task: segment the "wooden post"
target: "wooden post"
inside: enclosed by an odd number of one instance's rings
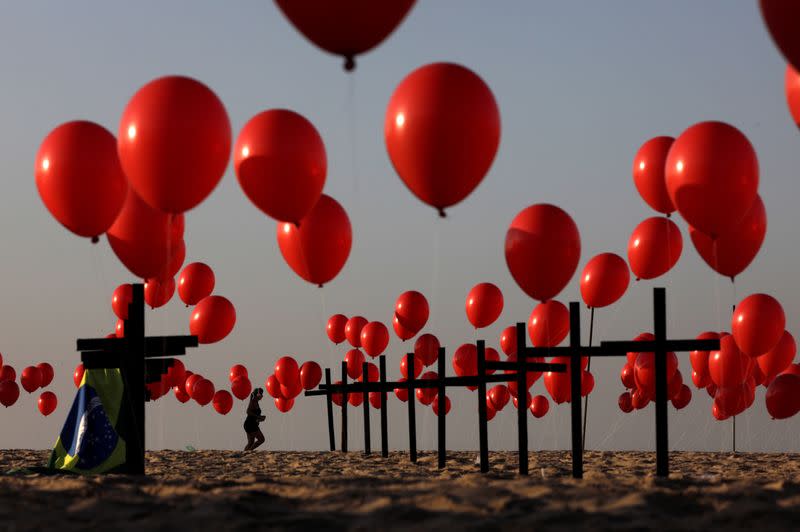
[[[439,384],[437,396],[438,417],[437,421],[438,433],[438,469],[444,469],[446,462],[446,400],[445,373],[446,369],[445,358],[445,347],[440,347],[438,351],[437,365],[439,380]]]
[[[387,393],[385,389],[380,392],[381,396],[381,410],[380,414],[381,430],[381,449],[382,457],[387,458],[389,454],[388,447],[388,432]],[[380,382],[384,387],[387,381],[386,370],[386,364],[385,355],[381,355],[379,358]]]
[[[416,399],[415,388],[414,386],[416,382],[415,372],[414,355],[412,353],[407,355],[407,367],[409,387],[408,390],[408,412],[409,434],[409,443],[410,461],[415,464],[417,460],[416,433],[415,401]]]
[[[332,400],[332,395],[330,391],[326,395],[327,419],[328,423],[329,441],[330,451],[335,451],[335,441],[333,417]],[[325,383],[329,388],[331,384],[331,373],[330,368],[325,368]]]
[[[486,383],[485,379],[481,378],[478,385],[478,401],[479,425],[480,469],[482,473],[487,473],[489,468],[488,457],[488,427],[487,416],[486,393]],[[478,357],[477,364],[477,371],[479,376],[484,376],[486,371],[485,344],[484,340],[477,340],[477,353]]]
[[[342,452],[347,452],[348,447],[347,434],[347,416],[348,394],[345,387],[341,394],[342,400],[341,427],[341,448]],[[342,384],[346,386],[348,377],[347,370],[347,363],[343,361],[341,366],[342,372]]]
[[[581,391],[582,371],[580,345],[581,347],[580,314],[580,305],[576,302],[570,302],[570,346],[573,350],[570,356],[571,413],[571,427],[573,467],[573,477],[579,479],[583,477],[582,417],[581,410]]]
[[[525,367],[527,360],[525,344],[526,329],[524,323],[518,322],[516,325],[517,347],[516,355],[517,361],[517,373],[516,377],[517,389],[517,402],[518,406],[517,411],[518,433],[518,466],[520,475],[528,475],[528,444],[527,421],[527,373]]]
[[[371,455],[370,430],[369,400],[368,392],[362,392],[362,398],[364,421],[364,451],[365,455]],[[362,378],[364,382],[369,382],[369,362],[364,362],[362,366]]]
[[[124,324],[127,349],[121,365],[124,381],[125,392],[129,399],[131,409],[130,428],[135,434],[129,434],[126,440],[126,469],[129,474],[144,475],[145,471],[144,459],[145,455],[145,414],[144,337],[145,333],[144,314],[144,288],[141,283],[132,284],[133,290],[133,295],[128,312],[128,318]]]
[[[664,288],[654,288],[654,331],[655,341],[658,347],[655,352],[656,388],[656,448],[657,476],[667,477],[669,473],[668,438],[667,383],[667,352],[665,348],[667,339],[666,328],[666,305]]]

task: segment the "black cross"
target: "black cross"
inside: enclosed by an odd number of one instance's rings
[[[81,359],[85,369],[119,368],[124,387],[121,407],[116,429],[121,438],[126,442],[126,460],[121,472],[141,475],[145,473],[144,461],[145,443],[145,402],[150,400],[149,392],[145,391],[145,385],[160,380],[161,374],[166,372],[173,362],[170,357],[184,355],[187,347],[198,347],[198,337],[191,336],[145,337],[144,288],[141,283],[132,284],[132,300],[128,307],[128,316],[124,323],[124,338],[77,339],[77,350],[81,352]]]
[[[384,457],[388,456],[388,438],[386,393],[396,389],[408,389],[407,407],[409,430],[409,453],[411,462],[417,462],[415,395],[417,389],[425,389],[436,388],[439,413],[437,423],[438,451],[438,468],[444,468],[446,463],[446,387],[477,386],[481,459],[481,471],[488,471],[488,435],[486,405],[486,384],[506,382],[519,376],[511,374],[498,374],[490,375],[486,374],[485,349],[485,341],[477,341],[478,357],[477,376],[446,377],[445,349],[440,347],[437,360],[438,379],[419,379],[415,378],[414,353],[409,353],[407,357],[407,373],[409,377],[406,381],[386,382],[385,356],[380,356],[380,382],[358,382],[347,384],[346,362],[342,363],[342,384],[329,384],[321,385],[318,390],[304,392],[306,396],[325,396],[329,402],[332,394],[342,393],[342,450],[346,452],[347,430],[347,393],[364,393],[365,454],[369,454],[370,449],[369,434],[369,415],[368,392],[381,392],[381,427],[382,453]],[[566,371],[563,364],[529,363],[524,366],[529,371]],[[333,428],[332,411],[328,409],[329,438],[333,440]],[[368,381],[367,363],[362,373]],[[527,416],[527,407],[522,410]],[[524,384],[521,389],[528,390]],[[525,376],[523,372],[522,378],[524,383]]]

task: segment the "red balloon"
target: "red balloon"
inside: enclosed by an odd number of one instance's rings
[[[62,124],[49,133],[42,143],[36,156],[35,176],[38,192],[46,207],[58,222],[77,235],[91,238],[96,242],[98,236],[106,232],[120,213],[128,187],[117,153],[116,140],[110,132],[98,124],[86,121],[73,121]]]
[[[182,238],[178,239],[171,237],[172,247],[168,251],[169,258],[159,278],[174,278],[180,270],[186,257],[186,246]]]
[[[313,361],[309,361],[304,363],[303,363],[299,370],[300,382],[302,386],[305,390],[315,389],[320,382],[322,377],[322,370],[319,364]]]
[[[501,350],[508,356],[516,356],[517,348],[517,341],[516,326],[509,326],[501,332],[500,343]]]
[[[128,316],[128,305],[132,302],[133,296],[132,284],[122,284],[115,289],[112,295],[112,309],[115,315],[120,319],[125,320]]]
[[[439,416],[439,410],[438,395],[434,397],[432,404],[431,402],[433,412],[437,416]],[[445,396],[445,415],[449,414],[451,407],[451,402],[449,397]]]
[[[766,211],[761,197],[757,195],[749,211],[733,230],[714,239],[698,230],[690,226],[689,231],[692,242],[699,255],[713,270],[720,274],[731,278],[732,280],[749,266],[759,252],[767,230],[767,220]]]
[[[6,364],[0,367],[0,381],[16,381],[16,373],[15,369],[11,366]]]
[[[402,21],[414,4],[416,0],[397,0],[389,2],[376,2],[360,0],[349,0],[333,2],[322,0],[276,0],[276,4],[297,30],[318,47],[328,52],[345,57],[345,70],[349,71],[355,68],[354,56],[367,52],[385,40]]]
[[[786,321],[782,305],[774,298],[766,294],[754,294],[747,297],[736,306],[732,320],[732,333],[736,343],[743,352],[751,356],[756,357],[768,352],[777,345],[784,333]]]
[[[40,372],[41,378],[40,388],[44,388],[51,384],[54,377],[54,371],[53,367],[49,363],[43,362],[36,365]],[[2,365],[2,362],[0,358],[0,365]]]
[[[53,392],[47,391],[41,394],[38,400],[38,408],[41,414],[45,416],[49,416],[56,409],[57,405],[57,397]]]
[[[416,391],[416,396],[419,401],[426,406],[432,403],[437,394],[437,389],[433,388],[418,388]],[[433,380],[438,378],[438,374],[433,371],[428,371],[421,376],[420,380]]]
[[[689,356],[691,365],[693,369],[698,375],[698,379],[701,379],[708,374],[708,367],[709,351],[694,351],[691,351]],[[720,335],[718,333],[707,331],[697,336],[697,340],[715,339],[719,339]],[[705,386],[697,386],[701,388]]]
[[[240,185],[250,201],[263,212],[278,221],[298,224],[311,210],[319,199],[326,179],[327,163],[325,148],[321,137],[311,122],[298,113],[285,109],[274,109],[261,112],[246,123],[239,135],[234,148],[234,167]]]
[[[399,324],[403,329],[407,330],[415,335],[422,329],[427,322],[429,315],[429,305],[424,295],[416,291],[408,291],[401,294],[398,298],[395,304],[395,315]]]
[[[208,379],[200,378],[193,386],[191,396],[196,402],[202,406],[204,406],[211,402],[215,393],[215,388],[212,382]]]
[[[760,8],[766,26],[776,45],[788,62],[800,70],[800,37],[798,37],[798,26],[797,22],[800,18],[800,7],[795,2],[782,0],[760,0]]]
[[[530,391],[526,391],[526,404],[525,408],[527,409],[531,407],[532,403],[532,395]],[[514,407],[518,409],[519,407],[519,403],[517,395],[513,394],[511,394]],[[509,391],[510,393],[510,388]]]
[[[506,384],[512,396],[517,396],[517,384],[516,379],[517,371],[507,370],[504,373],[514,380],[508,380]],[[542,372],[534,372],[530,371],[526,373],[526,387],[529,388],[542,376]],[[544,363],[544,358],[542,357],[535,357],[527,359],[531,362],[535,362]],[[516,362],[516,355],[509,355],[507,359],[508,362]],[[491,374],[488,369],[486,374]]]
[[[187,305],[195,305],[205,298],[212,294],[215,284],[215,276],[211,268],[207,265],[201,262],[194,262],[184,267],[180,274],[178,284],[178,293],[181,300]]]
[[[41,387],[42,377],[40,370],[35,366],[29,366],[24,368],[20,377],[20,383],[26,392],[31,393]]]
[[[690,388],[686,385],[682,384],[679,391],[676,395],[672,397],[671,401],[674,407],[678,410],[685,408],[690,402],[692,398],[692,392]]]
[[[440,344],[438,338],[432,334],[427,333],[418,337],[415,343],[414,352],[424,366],[429,366],[433,364],[438,360]]]
[[[381,354],[387,347],[390,339],[388,330],[384,324],[380,322],[374,321],[366,324],[361,331],[361,345],[366,353],[373,358]]]
[[[757,365],[760,369],[766,379],[770,380],[790,367],[795,357],[797,349],[794,337],[788,331],[784,331],[777,345],[772,349],[766,353],[756,358]]]
[[[246,399],[250,394],[252,390],[252,385],[249,379],[246,375],[242,375],[235,378],[231,383],[231,392],[237,399],[242,400]]]
[[[750,372],[754,360],[740,350],[736,343],[735,338],[731,335],[725,335],[720,340],[720,350],[711,352],[709,358],[709,374],[714,384],[719,387],[729,387],[741,384],[745,381]]]
[[[7,408],[15,403],[19,397],[20,392],[19,387],[16,382],[9,380],[0,381],[0,404]]]
[[[477,347],[473,344],[465,343],[458,347],[455,352],[452,363],[455,371],[458,376],[464,376],[477,375]]]
[[[125,336],[125,329],[124,331],[125,322],[124,320],[120,320],[118,319],[115,326],[115,333],[114,333],[117,338],[124,338]]]
[[[238,378],[238,377],[242,377],[249,378],[248,371],[246,367],[240,364],[236,364],[230,368],[229,373],[229,381],[232,382]]]
[[[348,396],[348,403],[353,406],[357,407],[362,405],[364,401],[364,393],[358,392],[360,393],[350,393]]]
[[[796,125],[800,128],[800,74],[791,65],[787,65],[785,76],[785,91],[788,107],[793,120]]]
[[[638,335],[632,340],[636,342],[640,341],[644,342],[655,341],[655,336],[651,333],[646,332]],[[627,356],[627,362],[633,366],[635,366],[636,360],[641,352],[628,352],[626,356]]]
[[[535,418],[540,418],[547,414],[549,410],[549,402],[544,395],[537,395],[532,398],[532,402],[530,406],[530,410]]]
[[[369,392],[368,397],[370,403],[372,407],[376,409],[380,409],[382,405],[381,392]]]
[[[445,208],[457,204],[469,195],[480,183],[490,168],[496,154],[500,138],[500,114],[492,92],[483,80],[472,71],[460,65],[451,63],[434,63],[419,68],[411,73],[398,85],[388,104],[385,117],[384,132],[387,151],[397,173],[406,185],[419,199],[437,209],[442,217]]]
[[[82,383],[85,371],[82,362],[76,366],[73,375],[73,381],[76,387],[76,388],[80,388],[81,383]],[[2,370],[4,370],[6,366],[4,366],[0,371],[0,381],[2,381]]]
[[[506,386],[498,384],[492,387],[487,394],[495,410],[500,411],[506,406],[510,399],[510,394]]]
[[[502,312],[504,303],[502,293],[498,287],[491,283],[484,282],[476,285],[471,289],[467,296],[465,307],[466,314],[470,322],[476,329],[486,327],[495,322]]]
[[[494,348],[486,347],[484,353],[485,361],[489,362],[490,361],[500,361],[500,357],[498,352]],[[485,372],[488,376],[493,374],[497,371],[493,369],[486,369]]]
[[[622,382],[626,389],[632,389],[636,387],[636,384],[634,374],[634,366],[627,362],[622,368],[620,377]]]
[[[580,289],[583,300],[589,307],[600,308],[613,304],[623,296],[628,287],[630,279],[628,264],[619,256],[613,253],[601,253],[592,258],[583,269],[580,280]]]
[[[294,404],[294,398],[285,398],[281,397],[274,399],[274,403],[277,409],[282,413],[286,413],[290,411]]]
[[[628,258],[630,267],[637,279],[653,279],[667,273],[679,260],[683,246],[683,240],[678,226],[669,219],[662,217],[651,217],[640,223],[634,230],[629,240],[628,247]]]
[[[675,209],[667,190],[665,179],[665,166],[668,152],[675,139],[668,136],[659,136],[649,140],[640,147],[633,160],[633,177],[634,183],[642,199],[653,209],[664,214],[671,214]]]
[[[280,385],[281,396],[285,398],[294,398],[298,396],[303,390],[302,385],[298,377],[298,380],[288,385]]]
[[[741,414],[747,407],[747,399],[748,387],[747,383],[740,384],[728,387],[721,387],[717,389],[714,399],[714,403],[721,411],[727,417]]]
[[[691,226],[714,238],[734,230],[750,209],[756,197],[759,179],[757,156],[747,137],[734,127],[725,123],[712,121],[695,124],[682,133],[675,141],[670,149],[666,164],[666,183],[670,197],[678,211]]]
[[[365,358],[362,352],[358,349],[350,349],[345,355],[344,360],[347,366],[347,374],[352,379],[356,379],[360,378],[363,370],[363,365]]]
[[[712,413],[713,417],[719,421],[723,421],[729,418],[729,416],[723,412],[721,408],[720,408],[715,400],[712,405]]]
[[[213,399],[213,406],[216,411],[221,415],[225,415],[231,411],[233,404],[233,399],[231,395],[228,391],[224,390],[219,390],[214,394]]]
[[[523,291],[535,300],[546,301],[556,296],[567,284],[574,274],[580,258],[581,244],[577,226],[569,215],[557,206],[546,204],[537,204],[525,208],[514,218],[507,232],[505,242],[505,258],[511,275]]]
[[[561,343],[566,337],[569,332],[569,328],[570,318],[568,309],[561,303],[555,300],[550,300],[543,303],[539,303],[533,310],[528,321],[528,333],[534,347],[554,347]]]
[[[634,374],[637,387],[654,396],[656,387],[656,378],[655,353],[649,352],[644,353],[639,353],[634,364]],[[667,377],[668,383],[674,379],[678,368],[678,360],[674,351],[667,353]]]
[[[595,381],[593,375],[587,371],[583,371],[581,381],[581,396],[585,397],[589,395],[593,390],[595,385]]]
[[[121,164],[131,186],[141,198],[154,208],[170,213],[180,213],[192,209],[205,199],[217,185],[227,167],[231,148],[231,128],[227,113],[221,101],[208,87],[196,80],[180,76],[166,76],[154,80],[139,89],[126,106],[120,122],[117,147]]]
[[[408,402],[408,389],[406,388],[395,388],[394,391],[395,394],[398,399],[404,402]],[[404,378],[400,378],[398,382],[404,382],[408,379]]]
[[[768,412],[775,419],[785,419],[796,415],[800,410],[800,376],[788,373],[779,375],[772,381],[767,390],[765,399]]]
[[[339,203],[323,193],[312,209],[300,222],[299,226],[286,222],[277,224],[277,240],[283,258],[295,273],[306,281],[320,286],[332,280],[342,269],[349,255],[352,243],[352,229],[348,215]]]
[[[183,363],[179,359],[173,358],[170,366],[167,370],[166,379],[168,386],[173,386],[184,383],[187,375],[187,371]]]
[[[176,398],[180,403],[184,403],[188,402],[191,398],[185,391],[181,385],[177,385],[173,387],[173,393]]]
[[[491,404],[487,397],[487,408],[486,412],[487,416],[486,417],[487,421],[490,421],[496,416],[497,412],[494,408],[491,407]]]
[[[368,322],[366,319],[360,316],[355,316],[346,321],[344,331],[346,339],[352,346],[357,348],[362,346],[361,343],[361,332],[363,328]]]
[[[273,374],[268,377],[265,382],[265,388],[268,394],[272,397],[276,399],[282,397],[280,386],[281,386],[275,375]],[[337,382],[341,385],[341,380]]]
[[[175,291],[175,280],[171,277],[164,279],[147,279],[144,286],[144,298],[146,303],[152,308],[158,308],[164,306],[172,297]]]
[[[341,314],[335,314],[330,317],[327,323],[326,332],[330,340],[337,345],[343,342],[346,338],[345,331],[345,327],[348,321],[347,317]]]
[[[196,383],[203,379],[202,375],[196,374],[189,374],[184,383],[184,390],[189,397],[193,397],[193,390]]]
[[[107,237],[112,250],[125,267],[136,276],[144,279],[163,276],[166,271],[173,247],[178,245],[179,239],[173,239],[171,228],[177,217],[152,208],[140,198],[133,190],[129,189],[121,211],[107,232]]]
[[[544,381],[545,387],[553,400],[557,404],[561,404],[565,402],[569,402],[571,398],[571,386],[569,373],[544,372]]]
[[[213,295],[205,298],[196,305],[192,313],[190,321],[190,334],[198,336],[199,343],[204,344],[215,343],[225,338],[233,329],[236,319],[235,308],[229,300],[221,296]]]
[[[684,384],[682,374],[678,369],[674,374],[672,379],[668,381],[667,398],[672,399],[677,396],[680,392],[681,388]]]
[[[632,402],[632,395],[630,391],[627,391],[619,395],[618,404],[621,411],[625,413],[630,413],[634,408]]]
[[[652,398],[648,393],[643,390],[639,389],[634,389],[631,394],[631,403],[634,409],[640,410],[644,408],[648,405]]]
[[[405,328],[400,324],[398,317],[395,313],[394,315],[392,324],[395,332],[398,337],[403,341],[411,338],[415,336],[415,332]]]
[[[412,355],[414,363],[414,378],[416,379],[421,375],[424,365],[423,361],[416,355]],[[408,379],[408,359],[409,355],[405,355],[401,358],[400,365],[400,372],[404,378]]]
[[[286,386],[293,385],[298,382],[300,378],[298,365],[294,358],[288,356],[284,356],[277,361],[274,367],[274,374],[281,385]]]

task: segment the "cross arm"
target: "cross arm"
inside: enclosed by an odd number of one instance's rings
[[[601,342],[601,347],[610,351],[623,352],[654,352],[658,350],[681,352],[692,351],[696,350],[701,351],[712,351],[720,349],[720,341],[716,339],[708,340],[668,340],[663,342],[651,341],[607,341]]]
[[[197,347],[199,344],[197,336],[177,336],[149,337],[145,338],[145,351],[144,356],[148,358],[155,357],[183,355],[187,347]],[[89,352],[122,353],[126,348],[126,342],[124,338],[101,338],[97,339],[81,339],[77,340],[77,350],[83,352]]]
[[[525,371],[532,372],[546,372],[546,371],[559,373],[566,372],[566,364],[559,364],[527,362],[525,365]],[[517,362],[509,361],[486,361],[486,369],[503,370],[516,370],[520,368]],[[506,374],[513,377],[517,373]]]

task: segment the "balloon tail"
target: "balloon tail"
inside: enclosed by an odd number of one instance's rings
[[[586,431],[588,415],[588,405],[589,395],[588,393],[584,399],[583,421],[582,442],[582,451],[585,451]],[[590,316],[589,343],[589,347],[591,347],[593,340],[594,318],[594,307],[591,307]],[[589,372],[591,367],[591,357],[588,357],[587,366],[587,372]]]
[[[99,236],[95,235],[96,236],[91,237],[91,243],[93,244],[97,244],[99,241]]]
[[[439,208],[438,210],[438,214],[440,218],[445,218],[447,217],[446,213],[443,209]]]
[[[356,63],[354,57],[351,55],[346,55],[345,58],[344,62],[343,67],[346,72],[350,72],[354,71],[356,67]]]

